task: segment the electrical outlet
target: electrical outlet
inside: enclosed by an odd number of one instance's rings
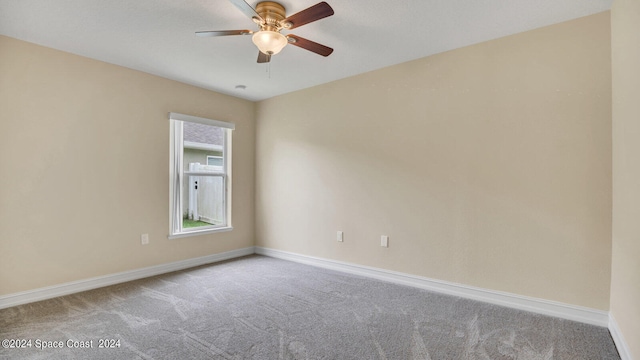
[[[343,242],[344,240],[343,231],[338,231],[337,234],[337,241],[339,242]]]
[[[142,245],[146,245],[149,244],[149,234],[142,234],[141,237],[141,243]]]
[[[382,235],[381,238],[381,244],[379,244],[383,247],[388,248],[389,244],[389,237],[385,235]]]

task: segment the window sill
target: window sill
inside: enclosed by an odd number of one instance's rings
[[[169,234],[168,239],[175,239],[180,238],[197,236],[204,235],[221,232],[225,232],[233,230],[233,227],[222,227],[220,228],[210,229],[206,230],[196,231],[184,232],[176,234],[170,235]]]

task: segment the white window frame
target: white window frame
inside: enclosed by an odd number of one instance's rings
[[[213,233],[232,230],[231,219],[231,189],[232,185],[231,176],[231,162],[232,140],[231,131],[235,129],[236,124],[176,113],[169,113],[170,129],[170,219],[169,239],[179,238]],[[225,211],[225,219],[224,224],[183,229],[182,224],[182,206],[183,202],[182,193],[183,181],[189,176],[218,176],[224,178],[225,188],[223,203]],[[223,171],[214,173],[209,172],[200,174],[196,172],[184,171],[183,158],[183,152],[184,146],[182,126],[184,122],[192,122],[224,128],[223,165]]]

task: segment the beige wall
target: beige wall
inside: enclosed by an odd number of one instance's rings
[[[2,112],[0,142],[0,295],[247,247],[254,243],[254,200],[255,107],[253,103],[120,67],[0,36],[0,108]],[[169,221],[169,123],[167,115],[171,111],[237,123],[233,143],[233,232],[168,241]],[[150,233],[150,245],[140,246],[141,233]]]
[[[611,298],[611,313],[616,320],[629,347],[634,359],[640,359],[640,2],[636,0],[615,0],[611,11],[612,33],[613,101],[613,242]]]
[[[257,106],[257,216],[257,245],[308,255],[399,271],[448,281],[605,310],[609,308],[611,241],[611,101],[610,13],[604,13],[440,54],[263,101]],[[390,236],[390,248],[379,247],[381,233]],[[337,229],[345,232],[344,244],[334,240]]]

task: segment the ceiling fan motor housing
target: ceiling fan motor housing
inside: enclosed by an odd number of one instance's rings
[[[280,4],[276,2],[268,1],[258,3],[256,7],[256,11],[265,22],[262,27],[262,30],[277,31],[281,30],[284,25],[280,23],[286,18],[286,11],[284,7]]]

